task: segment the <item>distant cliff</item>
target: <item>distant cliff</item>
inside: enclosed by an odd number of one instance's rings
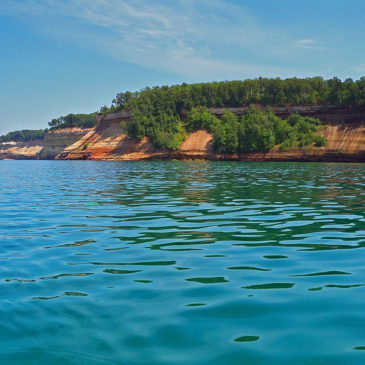
[[[324,161],[365,162],[365,107],[347,108],[328,106],[301,106],[297,107],[274,108],[275,115],[285,118],[292,113],[296,113],[317,118],[325,122],[326,128],[322,133],[329,144],[325,147],[310,147],[296,148],[289,152],[281,152],[277,147],[266,153],[215,154],[212,146],[213,136],[204,130],[193,132],[180,147],[178,151],[168,151],[155,148],[147,138],[138,141],[129,138],[124,132],[120,125],[120,121],[128,121],[130,117],[129,113],[125,111],[108,114],[104,116],[98,116],[98,123],[96,128],[68,147],[55,158],[60,159],[124,160],[155,159],[184,159],[197,158],[215,160],[243,160],[302,161]],[[239,115],[243,113],[244,108],[229,108],[232,112]],[[218,116],[222,114],[223,108],[212,108],[211,111]]]
[[[43,148],[43,140],[33,140],[35,141],[21,142],[15,142],[13,141],[0,143],[0,160],[5,160],[9,159],[13,160],[15,159],[17,160],[36,159],[36,157]]]
[[[0,159],[14,159],[18,160],[23,159],[53,159],[64,150],[67,146],[71,145],[81,138],[86,134],[92,130],[92,128],[87,129],[73,128],[67,128],[65,129],[61,129],[47,133],[43,140],[37,140],[26,142],[8,142],[0,143]]]

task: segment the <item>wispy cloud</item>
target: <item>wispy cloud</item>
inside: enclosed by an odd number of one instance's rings
[[[298,40],[297,43],[301,45],[312,45],[317,43],[316,40],[312,39],[301,39],[303,40]]]
[[[156,69],[161,69],[185,76],[194,76],[220,78],[244,77],[253,75],[278,74],[280,70],[272,65],[270,57],[280,57],[279,49],[284,49],[287,56],[296,46],[309,47],[315,45],[316,41],[312,39],[304,39],[296,41],[287,34],[259,26],[255,17],[248,8],[227,3],[222,0],[177,0],[172,3],[160,0],[40,0],[36,2],[31,0],[4,0],[0,6],[0,12],[16,12],[30,15],[41,32],[106,53],[115,58],[139,65]],[[252,60],[260,54],[262,60],[260,64]]]

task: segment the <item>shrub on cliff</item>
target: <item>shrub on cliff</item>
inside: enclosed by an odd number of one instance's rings
[[[214,137],[213,142],[213,147],[216,153],[236,153],[238,149],[239,143],[239,128],[240,124],[237,116],[229,111],[225,110],[222,115],[221,119],[215,122],[212,127],[212,133]]]
[[[314,138],[314,143],[316,147],[328,146],[327,145],[327,141],[323,135],[315,135]]]

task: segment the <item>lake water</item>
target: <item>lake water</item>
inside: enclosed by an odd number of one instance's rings
[[[0,161],[0,364],[313,364],[365,364],[365,164],[204,162],[175,161],[161,162],[19,161]]]

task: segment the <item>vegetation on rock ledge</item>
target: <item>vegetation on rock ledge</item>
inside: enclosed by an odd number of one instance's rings
[[[206,109],[212,107],[224,108],[249,106],[255,104],[263,106],[316,105],[355,106],[365,104],[365,76],[357,81],[348,79],[343,82],[337,78],[326,80],[320,77],[302,79],[293,78],[284,80],[260,78],[253,80],[191,84],[146,88],[138,92],[126,92],[118,94],[111,108],[103,107],[102,112],[121,110],[129,110],[131,114],[131,121],[123,124],[129,137],[141,140],[145,136],[149,137],[155,146],[165,149],[177,149],[189,132],[199,129],[206,129],[214,135],[214,151],[221,153],[267,151],[279,143],[282,151],[313,144],[320,146],[327,144],[324,137],[316,134],[322,127],[320,121],[295,115],[291,116],[285,121],[278,118],[270,111],[249,107],[241,119],[226,110],[219,120]],[[186,119],[186,112],[190,112]]]

